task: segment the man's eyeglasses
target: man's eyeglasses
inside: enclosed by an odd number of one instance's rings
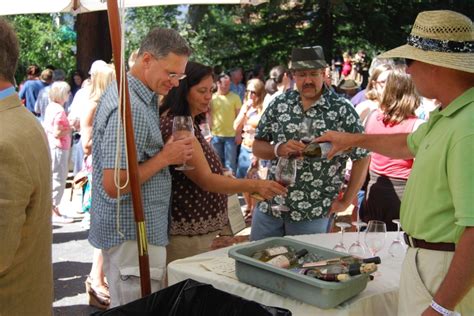
[[[312,79],[318,78],[322,76],[323,76],[323,72],[319,71],[313,71],[309,72],[295,72],[294,75],[296,77],[299,79],[311,78]]]
[[[177,73],[169,72],[165,70],[164,70],[167,74],[169,80],[177,80],[179,81],[185,78],[186,78],[187,75],[183,73]],[[159,62],[159,59],[155,57],[152,53],[149,53],[154,60],[158,62]]]
[[[171,80],[177,80],[179,81],[186,78],[187,75],[183,73],[179,74],[181,73],[168,73],[168,78]]]
[[[256,94],[256,91],[252,90],[246,90],[247,93],[252,94]]]

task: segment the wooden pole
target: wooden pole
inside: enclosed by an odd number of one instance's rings
[[[125,100],[125,107],[126,115],[122,117],[122,123],[127,126],[125,138],[126,137],[128,160],[128,165],[130,185],[132,198],[134,215],[136,223],[137,241],[139,260],[141,291],[142,297],[151,294],[150,274],[145,220],[143,210],[142,199],[138,174],[138,166],[135,141],[134,138],[132,116],[129,91],[127,78],[125,77],[123,89]],[[121,58],[121,33],[120,20],[117,0],[107,0],[107,9],[109,20],[109,25],[111,37],[113,57],[115,66],[118,89],[120,92],[121,75],[121,67],[125,67],[124,62]]]

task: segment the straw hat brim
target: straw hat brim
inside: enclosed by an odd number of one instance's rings
[[[428,51],[422,50],[409,45],[404,45],[380,54],[377,58],[387,59],[388,58],[404,58],[411,59],[447,68],[454,69],[470,73],[474,73],[474,53],[452,53]]]

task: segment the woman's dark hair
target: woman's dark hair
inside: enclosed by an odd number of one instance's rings
[[[169,109],[169,112],[175,116],[190,116],[191,114],[190,108],[187,100],[187,96],[191,88],[199,83],[202,79],[213,75],[213,69],[209,67],[196,62],[189,61],[185,69],[186,78],[181,80],[179,86],[171,90],[164,98],[159,110],[160,115]],[[195,122],[199,124],[206,114],[199,115],[195,118]]]
[[[284,75],[288,73],[288,69],[285,67],[281,65],[272,68],[269,74],[270,78],[266,81],[265,86],[267,93],[271,95],[277,91],[277,85],[282,83]]]

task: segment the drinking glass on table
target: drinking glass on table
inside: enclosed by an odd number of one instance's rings
[[[280,157],[277,164],[275,172],[275,180],[283,186],[287,187],[295,183],[297,169],[296,160],[292,158]],[[273,210],[284,211],[289,211],[289,208],[287,206],[283,205],[284,201],[284,196],[278,196],[278,205],[271,206]]]
[[[349,250],[348,249],[349,254],[360,257],[363,257],[365,254],[365,250],[361,242],[360,241],[360,232],[361,228],[367,226],[367,223],[360,221],[359,217],[359,213],[358,216],[357,221],[352,221],[352,225],[356,227],[357,231],[357,240],[350,245]]]
[[[400,233],[400,221],[399,219],[395,219],[391,221],[396,224],[397,224],[397,235],[395,239],[392,242],[390,246],[388,251],[391,256],[394,257],[400,257],[404,255],[406,250],[405,246],[403,245]]]
[[[345,229],[351,227],[351,225],[347,223],[343,222],[337,222],[335,225],[341,229],[340,234],[341,232],[341,237],[339,243],[336,244],[333,248],[333,250],[347,253],[348,252],[344,244],[344,235]]]
[[[189,137],[194,135],[194,124],[193,120],[191,116],[174,116],[173,121],[172,134],[175,140],[179,140],[184,138]],[[179,170],[181,171],[188,170],[192,170],[195,168],[192,166],[188,166],[185,161],[182,165],[175,167],[175,170]]]
[[[375,257],[377,252],[378,252],[384,247],[387,231],[385,222],[374,220],[370,220],[368,224],[367,228],[365,232],[365,243],[372,256]]]

